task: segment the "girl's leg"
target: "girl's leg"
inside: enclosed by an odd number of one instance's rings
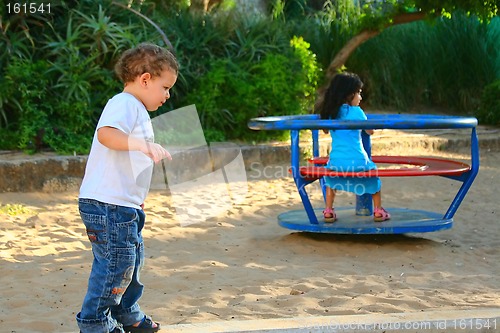
[[[336,215],[333,209],[333,205],[335,197],[336,191],[331,188],[327,186],[326,188],[325,209],[323,212],[325,222],[334,222],[336,219]]]
[[[378,208],[382,207],[381,202],[382,201],[381,196],[381,191],[378,192],[372,195],[373,202],[374,206],[374,208]]]
[[[372,195],[374,207],[374,219],[376,222],[380,222],[384,221],[389,220],[391,216],[390,215],[382,206],[381,192],[380,191]]]
[[[326,187],[326,197],[325,199],[326,209],[333,209],[333,205],[335,197],[335,192],[332,188],[328,187]]]

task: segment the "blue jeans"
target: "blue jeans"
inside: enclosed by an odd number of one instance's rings
[[[104,203],[90,199],[79,199],[79,210],[91,245],[94,258],[88,284],[87,294],[84,299],[81,311],[76,317],[81,333],[107,333],[113,330],[120,323],[126,326],[141,321],[144,316],[137,302],[142,295],[144,286],[139,282],[140,272],[144,263],[144,247],[141,233],[145,220],[144,210]]]

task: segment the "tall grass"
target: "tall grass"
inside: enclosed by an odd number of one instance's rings
[[[394,107],[402,110],[429,106],[447,108],[452,112],[471,113],[478,108],[482,91],[485,86],[499,77],[498,62],[500,40],[498,32],[500,20],[493,20],[489,25],[462,13],[455,13],[451,19],[444,18],[432,25],[425,22],[416,22],[387,29],[383,33],[362,45],[347,63],[348,69],[360,73],[367,83],[366,91],[367,99],[372,105]]]
[[[496,58],[495,65],[495,73],[496,79],[500,79],[500,17],[496,16],[491,22],[488,26],[488,29],[486,34],[487,46],[487,51],[491,54],[492,58]]]

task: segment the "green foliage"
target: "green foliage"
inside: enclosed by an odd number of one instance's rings
[[[208,141],[235,140],[247,139],[254,140],[276,138],[276,133],[261,132],[257,133],[249,130],[246,125],[248,120],[253,117],[275,114],[289,114],[305,112],[314,97],[319,70],[314,54],[309,50],[306,42],[298,38],[291,44],[290,40],[292,36],[286,27],[265,17],[254,15],[245,16],[234,12],[212,16],[186,15],[168,20],[170,29],[179,37],[178,54],[182,67],[179,80],[175,88],[175,94],[181,94],[180,101],[182,105],[195,104]]]
[[[247,121],[253,117],[260,116],[287,115],[300,114],[302,111],[298,96],[303,95],[303,81],[301,81],[301,65],[298,59],[294,59],[281,54],[268,54],[262,61],[251,68],[251,83],[254,87],[255,93],[249,102],[257,105],[258,112],[253,114],[243,115],[238,118],[243,121]]]
[[[14,60],[8,65],[5,77],[5,83],[9,88],[3,91],[8,96],[13,108],[19,115],[17,120],[18,130],[17,142],[18,147],[28,152],[33,152],[46,145],[62,153],[84,152],[88,150],[89,142],[88,132],[92,130],[93,125],[90,121],[90,109],[88,100],[82,99],[69,103],[67,99],[61,99],[61,95],[50,77],[51,65],[46,59],[35,62],[24,60]]]
[[[151,0],[153,1],[148,1],[153,4],[155,9],[160,10],[174,10],[176,11],[189,9],[191,0]],[[133,2],[143,2],[141,1],[136,0],[134,1],[130,1]]]
[[[268,2],[268,10],[270,11],[273,18],[283,20],[300,18],[306,15],[309,8],[307,0],[273,0]]]
[[[145,27],[140,25],[114,21],[108,12],[110,3],[105,1],[98,3],[83,1],[79,7],[70,2],[66,2],[67,7],[61,8],[54,4],[54,16],[34,17],[27,18],[22,15],[13,15],[4,28],[4,33],[0,41],[9,47],[0,53],[3,87],[0,91],[0,126],[17,135],[6,135],[0,142],[0,148],[19,148],[29,152],[49,148],[63,154],[82,153],[88,152],[96,123],[102,109],[108,99],[122,89],[121,84],[117,82],[111,69],[118,55],[147,35]],[[66,15],[55,16],[61,9]],[[87,11],[97,15],[86,15]]]
[[[460,11],[469,15],[478,17],[486,22],[488,22],[496,16],[498,12],[498,0],[485,0],[481,1],[471,0],[448,0],[436,2],[435,0],[397,0],[375,1],[366,0],[368,1],[360,1],[361,7],[359,14],[360,24],[355,32],[356,33],[362,30],[382,30],[393,21],[394,17],[399,14],[420,12],[424,13],[430,17],[436,17],[441,16],[450,18],[453,12]]]
[[[462,11],[469,15],[478,17],[483,21],[488,22],[497,16],[499,4],[497,0],[486,0],[482,1],[470,0],[448,0],[444,1],[426,0],[386,0],[382,1],[364,0],[355,1],[349,0],[292,0],[288,1],[282,0],[273,0],[269,2],[269,11],[274,18],[285,21],[291,19],[300,19],[309,14],[325,13],[335,16],[339,24],[349,29],[352,36],[363,30],[382,30],[392,23],[396,15],[407,13],[423,13],[430,18],[435,18],[441,16],[450,18],[453,12]]]
[[[350,38],[359,25],[359,8],[351,1],[345,1],[337,6],[333,6],[331,2],[327,1],[323,10],[314,13],[306,19],[296,20],[289,22],[290,28],[293,35],[302,36],[304,40],[310,43],[310,51],[316,55],[318,62],[322,68],[327,68],[335,55]]]
[[[32,62],[28,60],[14,60],[8,66],[6,71],[4,84],[6,88],[2,91],[3,99],[10,101],[18,114],[19,132],[18,136],[19,140],[19,148],[23,149],[32,150],[41,145],[41,138],[47,129],[51,128],[49,117],[52,113],[52,108],[46,97],[47,89],[50,85],[50,81],[45,74],[50,67],[46,61],[42,61]]]
[[[500,78],[494,82],[486,86],[482,94],[481,101],[481,105],[475,115],[481,123],[499,126],[500,124]]]
[[[270,46],[265,33],[253,34],[253,39],[247,36],[242,41],[240,33],[236,32],[234,38],[242,47],[235,48],[236,56],[217,60],[212,63],[209,71],[199,78],[196,84],[188,94],[186,100],[187,104],[196,104],[203,128],[210,130],[206,132],[207,141],[222,140],[248,140],[283,137],[283,133],[251,132],[245,124],[252,118],[262,116],[300,114],[308,111],[312,105],[320,71],[314,55],[308,48],[310,46],[303,39],[295,37],[287,44],[282,43]],[[230,46],[235,42],[229,41]]]
[[[392,27],[359,47],[346,64],[348,69],[359,73],[365,82],[364,101],[379,107],[391,107],[400,110],[433,106],[469,114],[478,108],[480,96],[484,86],[496,79],[495,69],[499,60],[498,36],[488,32],[495,25],[500,24],[500,20],[493,20],[488,24],[473,17],[469,17],[463,13],[455,12],[451,19],[441,18],[433,26],[421,21]]]
[[[214,62],[210,71],[209,71],[199,79],[197,86],[193,88],[192,92],[187,95],[186,100],[187,104],[195,104],[197,108],[203,128],[210,129],[206,134],[208,141],[212,141],[216,138],[226,140],[225,133],[230,133],[235,125],[235,120],[233,114],[227,109],[228,105],[228,100],[235,96],[243,96],[240,94],[250,94],[246,89],[252,89],[246,84],[248,75],[237,66],[229,60],[220,60]],[[246,110],[238,110],[238,112],[249,112]]]
[[[483,20],[489,21],[497,15],[499,4],[497,0],[484,0],[480,1],[474,0],[444,0],[440,1],[438,6],[434,0],[404,0],[403,5],[415,7],[429,12],[436,11],[437,14],[450,14],[456,11],[462,11],[477,16]]]
[[[496,78],[500,78],[500,46],[499,48],[500,42],[500,17],[496,17],[488,24],[487,29],[486,35],[485,40],[486,38],[486,52],[491,55],[492,59],[496,59],[494,67],[494,71],[496,75]]]
[[[422,11],[434,15],[449,15],[431,25],[421,22],[392,27],[361,46],[346,63],[348,69],[361,75],[366,84],[364,102],[379,107],[411,108],[421,105],[444,107],[471,113],[478,109],[483,94],[478,115],[482,121],[496,123],[497,109],[497,84],[489,85],[500,77],[500,19],[493,18],[498,9],[494,0],[446,0],[437,7],[433,0],[352,1],[348,0],[330,1],[308,0],[272,1],[269,15],[238,12],[236,2],[227,0],[208,14],[193,14],[189,9],[191,2],[186,0],[81,1],[71,0],[52,4],[52,15],[8,15],[2,12],[0,29],[0,149],[21,148],[29,152],[47,148],[63,153],[88,153],[96,122],[107,100],[123,88],[113,74],[113,65],[121,52],[142,41],[165,43],[158,31],[143,18],[115,3],[125,3],[159,25],[167,34],[181,65],[178,81],[172,92],[172,99],[153,116],[190,104],[196,105],[208,141],[239,140],[265,140],[279,138],[288,133],[253,132],[247,129],[247,122],[251,117],[305,113],[311,111],[317,87],[323,84],[322,68],[327,68],[334,56],[350,38],[363,29],[384,29],[397,14]]]
[[[312,112],[312,108],[316,97],[316,90],[319,84],[319,80],[322,70],[317,61],[316,56],[310,49],[310,44],[301,37],[294,36],[290,43],[294,50],[294,52],[300,61],[301,65],[301,69],[300,73],[302,73],[304,77],[298,77],[299,81],[303,82],[302,87],[303,96],[299,99],[303,102],[302,109]]]

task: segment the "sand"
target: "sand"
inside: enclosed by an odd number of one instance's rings
[[[146,203],[147,225],[144,232],[147,260],[141,279],[146,287],[141,303],[143,309],[164,325],[221,321],[332,315],[395,313],[442,310],[489,309],[500,308],[500,224],[499,219],[500,153],[483,151],[479,175],[456,215],[453,228],[440,232],[402,235],[334,235],[299,233],[279,227],[275,219],[280,212],[302,208],[292,179],[286,175],[285,166],[267,167],[266,178],[255,170],[248,172],[248,194],[245,199],[220,215],[195,224],[185,224],[176,219],[170,196],[164,191],[152,191]],[[60,193],[0,193],[0,258],[2,266],[0,278],[0,327],[2,332],[77,332],[75,317],[85,293],[92,256],[89,243],[77,211],[77,190]],[[444,213],[459,186],[459,182],[437,177],[385,178],[383,182],[383,199],[385,207],[405,207]],[[348,206],[354,204],[354,196],[342,193],[337,200],[337,206]],[[311,198],[314,205],[321,208],[321,192],[313,189]],[[446,155],[460,159],[464,155]]]

